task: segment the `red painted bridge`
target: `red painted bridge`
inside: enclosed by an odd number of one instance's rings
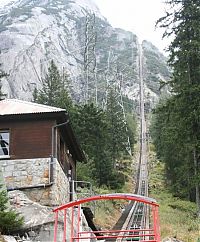
[[[109,194],[93,196],[88,198],[84,198],[79,200],[73,201],[58,207],[59,208],[54,209],[55,216],[54,237],[54,242],[71,242],[104,240],[109,241],[109,239],[112,241],[133,241],[156,242],[160,242],[160,232],[158,214],[158,208],[159,206],[155,200],[151,198],[139,195],[133,194],[125,194]],[[81,205],[90,202],[100,200],[121,200],[121,199],[125,200],[134,201],[141,204],[148,205],[150,212],[151,226],[147,228],[136,228],[118,230],[102,231],[81,231]],[[58,227],[59,223],[63,223],[63,234],[62,238],[57,236],[58,232]],[[71,223],[67,222],[67,214],[69,217],[69,213],[71,218]],[[70,235],[66,233],[70,230]]]

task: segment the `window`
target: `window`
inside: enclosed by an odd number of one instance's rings
[[[9,146],[10,138],[10,134],[8,130],[0,130],[0,157],[8,157],[9,155]]]

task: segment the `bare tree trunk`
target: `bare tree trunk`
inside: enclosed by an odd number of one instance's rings
[[[198,217],[200,217],[200,187],[198,181],[197,181],[195,185],[196,193],[196,197],[197,213]],[[194,157],[194,168],[195,178],[197,177],[198,171],[198,167],[197,156],[196,152],[197,154],[196,148],[195,148],[193,153]]]

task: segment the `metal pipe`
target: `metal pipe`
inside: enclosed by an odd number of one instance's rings
[[[72,209],[71,218],[71,235],[70,242],[73,242],[74,238],[73,239],[74,235],[74,211],[75,207],[74,206],[70,209]]]
[[[50,164],[49,169],[50,183],[53,183],[53,164],[54,160],[53,162],[54,158],[54,149],[55,143],[54,145],[55,138],[54,134],[55,128],[62,126],[70,122],[69,121],[68,119],[66,122],[52,126],[52,135],[51,139],[52,137],[51,143],[51,147],[52,145],[51,150],[51,160]]]
[[[7,188],[7,191],[20,190],[30,189],[35,188],[43,188],[48,187],[53,185],[53,183],[49,183],[47,184],[43,184],[28,186],[19,187],[11,188]]]
[[[81,205],[78,205],[78,222],[77,235],[78,239],[80,236],[80,226],[81,222],[80,224],[81,220]]]
[[[156,212],[157,214],[156,208],[154,205],[152,208],[153,225],[155,236],[154,237],[157,242],[157,216]]]
[[[97,233],[101,233],[101,234],[105,233],[109,233],[107,234],[112,233],[127,232],[140,232],[144,231],[153,232],[153,229],[133,229],[129,230],[103,230],[95,231],[96,234]],[[90,234],[94,233],[95,232],[94,231],[83,231],[79,233],[82,234]]]
[[[49,184],[52,183],[53,183],[53,174],[54,176],[53,167],[54,159],[51,155],[49,165]]]
[[[74,200],[75,186],[75,181],[73,179],[71,182],[72,190],[71,195],[72,193],[71,198],[72,202]]]
[[[113,239],[117,238],[115,239],[122,238],[140,238],[139,240],[143,242],[161,242],[157,240],[144,240],[145,238],[145,237],[149,236],[147,237],[152,237],[155,235],[153,234],[148,234],[146,235],[108,235],[92,236],[94,235],[90,236],[82,237],[81,240],[86,239],[103,239],[101,240],[109,239]],[[74,240],[80,239],[77,237],[73,237]],[[144,239],[142,239],[143,237]]]
[[[66,121],[66,122],[52,126],[52,148],[51,155],[54,159],[54,147],[55,135],[54,134],[55,128],[62,126],[69,123],[69,120]]]
[[[66,242],[66,228],[67,224],[66,217],[66,208],[64,211],[64,229],[63,238],[63,242]]]
[[[57,242],[57,236],[58,222],[58,212],[59,212],[58,210],[55,214],[55,218],[54,231],[54,242]]]

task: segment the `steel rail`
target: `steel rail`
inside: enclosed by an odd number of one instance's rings
[[[139,160],[137,177],[135,193],[139,195],[148,196],[148,178],[147,157],[146,133],[146,127],[144,107],[144,94],[143,85],[144,87],[143,80],[143,61],[142,48],[140,44],[139,51],[139,67],[140,89],[140,143]],[[149,209],[148,205],[136,202],[134,202],[127,207],[124,212],[126,215],[126,217],[122,215],[118,221],[116,225],[118,224],[118,226],[113,227],[116,229],[128,230],[138,228],[136,229],[140,229],[149,228]],[[124,241],[123,239],[119,240],[118,238],[117,242]]]

